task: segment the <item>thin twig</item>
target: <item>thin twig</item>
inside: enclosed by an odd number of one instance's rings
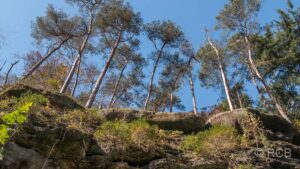
[[[0,72],[1,72],[6,63],[6,59],[0,68]]]
[[[47,158],[44,163],[42,169],[45,169],[47,163],[56,145],[60,140],[63,141],[66,133],[68,131],[66,130],[65,130],[62,137],[58,138],[52,146],[47,157]]]

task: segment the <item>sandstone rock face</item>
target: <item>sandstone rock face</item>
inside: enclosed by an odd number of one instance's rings
[[[158,113],[143,111],[123,109],[120,110],[116,109],[112,109],[110,110],[104,110],[103,115],[105,113],[104,118],[108,120],[119,120],[130,121],[135,120],[141,118],[145,118],[150,124],[154,124],[158,126],[160,128],[166,130],[175,130],[184,132],[185,134],[196,133],[205,129],[205,120],[204,118],[200,116],[196,116],[192,113],[168,113],[162,112]]]
[[[50,104],[51,106],[52,104],[55,108],[68,109],[82,109],[83,107],[71,98],[67,96],[57,93],[50,92],[45,90],[33,88],[32,87],[20,84],[19,85],[13,86],[9,88],[0,94],[0,99],[4,99],[8,97],[18,97],[23,94],[27,92],[35,93],[40,94],[47,98],[49,100]]]
[[[240,131],[241,132],[243,132],[241,128],[242,128],[243,122],[242,122],[244,118],[247,118],[247,115],[252,115],[261,121],[262,125],[262,126],[265,131],[266,136],[271,140],[280,140],[289,142],[300,146],[299,133],[294,127],[279,116],[275,115],[264,114],[252,109],[237,109],[237,110],[225,112],[214,115],[207,120],[206,122],[206,126],[208,126],[218,124],[229,125],[234,127]]]
[[[90,130],[95,130],[99,124],[86,131],[75,126],[80,124],[74,123],[75,127],[71,128],[63,121],[60,120],[64,114],[64,110],[68,110],[76,108],[82,109],[83,108],[70,98],[57,94],[45,91],[24,87],[18,88],[13,88],[5,92],[0,95],[1,99],[11,96],[18,96],[20,92],[25,92],[29,90],[43,95],[49,99],[52,107],[44,109],[35,109],[28,113],[27,120],[5,145],[2,154],[3,159],[0,162],[0,169],[139,169],[214,169],[238,168],[241,165],[250,163],[255,168],[265,168],[269,169],[276,168],[300,168],[300,146],[297,146],[297,131],[291,126],[277,116],[273,116],[262,114],[254,110],[248,110],[244,109],[221,113],[210,118],[206,121],[206,125],[222,124],[234,126],[242,133],[243,119],[250,113],[261,120],[265,131],[269,139],[269,145],[257,147],[254,146],[235,150],[227,161],[220,161],[213,159],[206,159],[189,151],[182,151],[179,147],[180,141],[185,135],[180,134],[179,138],[171,137],[162,145],[155,145],[159,148],[154,148],[146,151],[142,149],[137,145],[133,145],[122,151],[119,149],[113,149],[108,152],[104,144],[98,141]],[[99,112],[98,115],[107,120],[119,120],[130,121],[141,118],[146,119],[149,123],[157,125],[160,129],[178,131],[185,133],[195,133],[205,129],[205,120],[201,117],[196,117],[192,114],[188,113],[160,113],[146,112],[134,110],[116,110],[108,110]],[[279,150],[285,150],[289,151],[288,157],[281,154],[268,154],[270,150],[274,151]],[[61,100],[68,100],[64,103],[56,103]],[[53,106],[58,106],[58,109],[52,110]],[[258,150],[262,154],[257,154]],[[61,99],[52,99],[57,97]]]
[[[196,116],[192,113],[155,113],[157,114],[150,115],[146,118],[150,124],[154,124],[159,126],[161,128],[167,130],[176,130],[181,131],[187,134],[194,133],[196,133],[202,130],[204,130],[205,125],[205,121],[203,117],[197,116]]]
[[[16,133],[11,142],[5,145],[3,155],[3,160],[0,161],[0,169],[39,169],[43,168],[52,169],[104,169],[108,168],[115,169],[131,169],[135,168],[152,169],[156,169],[161,168],[166,169],[215,168],[224,169],[228,167],[224,164],[217,161],[204,159],[200,157],[189,154],[176,150],[164,150],[145,152],[137,147],[132,147],[124,152],[117,150],[112,151],[108,153],[104,151],[99,143],[95,141],[92,135],[83,132],[75,129],[68,129],[62,124],[58,123],[55,116],[46,112],[37,112],[29,114],[27,121],[20,132]],[[257,168],[295,168],[300,166],[300,147],[284,141],[273,141],[269,148],[280,149],[291,149],[291,155],[287,158],[273,156],[269,156],[267,161],[264,157],[256,157],[257,148],[253,147],[246,150],[241,150],[232,153],[231,161],[229,159],[229,165],[236,166],[240,164],[251,162]],[[220,117],[218,123],[221,122]]]

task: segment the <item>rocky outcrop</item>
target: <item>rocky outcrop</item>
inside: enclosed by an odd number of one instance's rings
[[[229,125],[234,127],[241,132],[243,132],[242,129],[244,124],[243,123],[243,119],[247,118],[249,114],[256,118],[261,122],[262,128],[263,128],[268,139],[276,141],[276,140],[280,140],[289,142],[298,145],[300,145],[300,137],[299,133],[296,128],[287,122],[282,118],[280,116],[260,113],[259,111],[252,109],[239,109],[232,111],[224,112],[211,116],[206,122],[206,126],[214,125],[216,124],[220,124]]]
[[[192,113],[172,113],[162,112],[156,113],[149,111],[141,111],[129,109],[111,109],[109,110],[102,110],[104,111],[100,114],[104,114],[104,118],[108,120],[119,120],[130,121],[142,118],[144,118],[151,124],[157,125],[160,128],[166,130],[175,130],[184,132],[186,134],[196,133],[205,129],[205,118],[201,116],[196,116]]]
[[[83,108],[70,98],[57,94],[24,86],[22,87],[14,87],[0,95],[2,99],[8,97],[21,95],[17,92],[25,93],[27,89],[32,92],[44,95],[50,101],[51,107],[34,107],[28,114],[27,120],[11,137],[5,145],[2,154],[3,159],[0,162],[0,169],[116,169],[135,169],[139,168],[146,169],[206,169],[217,168],[215,169],[237,168],[243,165],[249,165],[253,168],[265,168],[269,169],[276,168],[300,168],[300,146],[296,146],[297,131],[291,126],[285,123],[280,117],[269,115],[261,114],[257,111],[253,110],[242,109],[218,114],[211,117],[206,121],[206,126],[218,124],[230,125],[235,127],[243,133],[244,118],[248,118],[250,114],[260,119],[264,132],[268,137],[268,144],[264,145],[250,146],[237,149],[231,153],[230,158],[222,161],[215,159],[210,159],[204,158],[188,150],[183,152],[179,146],[180,142],[186,133],[194,133],[205,129],[205,120],[201,117],[196,117],[192,114],[188,113],[158,113],[148,112],[126,109],[119,109],[103,110],[97,113],[91,113],[92,117],[84,111]],[[98,128],[102,121],[107,121],[122,120],[128,122],[140,118],[146,119],[150,123],[156,125],[165,132],[165,130],[180,131],[179,134],[167,136],[163,143],[155,144],[156,147],[149,149],[144,149],[137,145],[131,145],[123,149],[112,148],[108,150],[105,143],[98,140],[93,133]],[[61,99],[67,99],[66,103],[57,103],[58,99],[52,99],[57,97]],[[71,110],[77,107],[80,110]],[[68,118],[62,119],[66,114]],[[59,107],[57,110],[55,106]],[[84,121],[75,120],[80,119]]]
[[[54,108],[67,109],[83,109],[83,107],[74,100],[71,98],[62,94],[58,93],[51,92],[46,90],[34,88],[26,85],[20,84],[18,84],[7,89],[0,94],[0,100],[11,97],[19,97],[23,94],[30,92],[31,93],[35,93],[40,94],[47,98],[49,100],[50,106],[51,104]]]
[[[138,146],[132,146],[124,150],[116,149],[107,152],[104,142],[103,144],[95,139],[93,135],[86,132],[85,131],[67,127],[66,122],[62,123],[60,120],[60,115],[55,111],[48,112],[47,109],[35,109],[34,112],[30,112],[26,121],[18,132],[5,144],[3,153],[2,154],[3,159],[0,162],[0,169],[55,169],[59,168],[66,169],[104,169],[109,168],[113,169],[118,168],[122,169],[127,168],[131,169],[136,168],[150,169],[159,168],[167,168],[171,169],[176,168],[185,168],[187,169],[192,168],[192,164],[187,158],[182,156],[180,149],[174,148],[174,144],[177,144],[174,137],[167,141],[170,144],[161,145],[157,145],[157,148],[145,151]]]

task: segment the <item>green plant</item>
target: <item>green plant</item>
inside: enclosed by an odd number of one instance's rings
[[[41,106],[46,106],[48,103],[48,99],[46,98],[42,95],[33,93],[29,91],[20,95],[19,97],[12,97],[0,100],[0,110],[1,114],[5,114],[5,112],[10,112],[24,105],[24,104],[32,102],[34,105]]]
[[[8,108],[10,108],[10,104],[8,103],[10,103],[8,99],[4,99],[0,101],[0,110],[10,109]]]
[[[300,120],[294,120],[294,125],[298,130],[300,133]]]
[[[70,128],[81,130],[85,132],[91,133],[95,132],[94,131],[100,124],[103,120],[102,119],[98,114],[96,111],[92,111],[88,110],[85,111],[81,110],[73,110],[71,111],[70,111],[65,114],[57,119],[60,122],[64,123]]]
[[[21,124],[25,122],[26,118],[28,112],[30,107],[31,107],[33,103],[31,102],[25,104],[24,105],[19,108],[18,108],[14,111],[10,113],[6,114],[1,118],[4,123],[4,124],[9,125],[17,124]]]
[[[182,143],[181,142],[181,147],[184,151],[188,150],[192,151],[199,155],[210,158],[226,157],[230,154],[229,153],[239,148],[240,141],[240,137],[235,129],[229,126],[217,125],[216,125],[205,131],[197,133],[198,134],[186,136]]]
[[[0,139],[0,144],[3,145],[9,137],[9,131],[12,130],[12,127],[16,128],[16,126],[18,126],[22,124],[26,121],[27,114],[29,111],[29,110],[33,103],[31,102],[27,103],[26,103],[22,106],[18,108],[14,111],[10,113],[6,114],[1,117],[2,124],[0,126],[0,132],[1,130]]]
[[[105,144],[107,149],[106,150],[106,151],[110,151],[112,149],[124,150],[130,143],[130,131],[128,126],[125,122],[121,121],[114,121],[116,122],[106,121],[108,122],[104,122],[94,134],[97,140]]]
[[[22,93],[20,97],[16,99],[17,103],[22,105],[26,103],[32,102],[33,104],[38,105],[44,106],[47,105],[48,101],[49,100],[42,95],[38,94],[36,94],[31,92],[27,92],[23,94]]]
[[[94,134],[95,138],[103,144],[105,144],[108,149],[108,151],[112,149],[118,149],[123,151],[131,146],[138,147],[144,151],[148,151],[155,147],[156,144],[160,139],[158,127],[148,124],[145,119],[140,119],[127,123],[123,121],[118,120],[113,122],[109,121],[104,122]]]
[[[0,127],[0,145],[4,145],[6,141],[9,137],[8,130],[8,126],[4,124],[1,124]]]
[[[242,128],[243,132],[242,141],[242,145],[248,147],[246,146],[256,145],[256,147],[260,147],[258,146],[263,145],[265,146],[268,145],[266,136],[264,134],[263,127],[262,123],[259,118],[254,116],[253,114],[246,112],[244,117],[242,118],[241,123]]]
[[[159,137],[158,132],[158,127],[156,126],[152,126],[143,119],[141,120],[136,120],[128,124],[130,132],[131,132],[131,139],[133,143],[138,145],[138,146],[146,151],[151,147],[155,145],[156,143],[156,139],[157,141]]]
[[[49,85],[49,88],[58,89],[59,89],[61,84],[60,84],[59,80],[52,78],[51,78],[47,80],[47,84]]]

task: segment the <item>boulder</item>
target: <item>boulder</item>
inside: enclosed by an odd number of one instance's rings
[[[151,124],[155,124],[156,125],[160,128],[166,130],[175,130],[184,132],[186,134],[196,133],[202,130],[204,130],[205,126],[205,122],[204,118],[200,116],[196,116],[192,113],[165,113],[161,112],[163,113],[157,113],[150,115],[146,117],[147,121]]]
[[[144,118],[151,124],[157,125],[160,129],[167,130],[175,130],[184,132],[186,134],[195,133],[205,129],[205,121],[204,117],[200,116],[196,116],[192,113],[173,113],[161,112],[157,113],[149,111],[141,111],[129,109],[111,109],[107,110],[102,110],[101,115],[102,113],[105,119],[110,121],[119,120],[130,121],[142,118]]]
[[[244,119],[250,117],[246,115],[251,115],[256,118],[261,122],[261,124],[266,136],[271,140],[280,140],[285,141],[299,145],[300,145],[299,134],[298,130],[292,125],[279,116],[275,115],[260,113],[259,111],[252,109],[236,109],[236,110],[219,113],[212,116],[206,121],[206,127],[217,124],[222,125],[228,125],[236,128],[238,131],[243,132],[242,130],[243,126],[243,121]]]
[[[28,92],[42,95],[48,99],[51,106],[56,108],[65,109],[83,109],[83,107],[74,100],[71,98],[65,95],[58,93],[52,92],[45,90],[34,88],[26,85],[20,84],[18,84],[7,89],[0,94],[0,99],[4,99],[10,97],[19,97],[23,94]]]

